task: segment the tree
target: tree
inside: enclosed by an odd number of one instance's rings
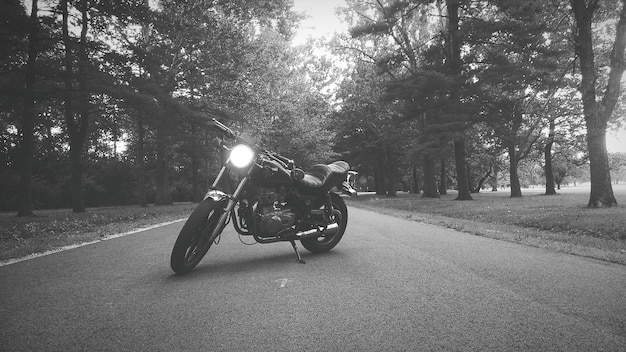
[[[331,114],[330,98],[327,93],[329,78],[333,70],[330,62],[322,55],[316,54],[310,46],[291,47],[290,39],[271,28],[266,28],[248,44],[239,78],[233,83],[237,84],[234,95],[242,98],[236,111],[245,121],[244,130],[252,131],[263,143],[266,147],[293,158],[300,166],[306,168],[318,163],[331,161],[336,155],[332,150],[334,133],[325,117]]]
[[[522,193],[517,169],[520,162],[533,151],[533,146],[540,138],[544,121],[543,104],[547,91],[557,89],[562,80],[555,73],[565,60],[559,49],[561,44],[553,34],[559,30],[560,22],[555,20],[558,11],[549,3],[538,1],[517,2],[513,1],[492,1],[471,20],[467,21],[465,30],[469,33],[467,43],[473,47],[469,56],[473,67],[471,75],[478,80],[478,93],[483,103],[482,118],[493,129],[509,156],[509,174],[512,197],[520,197]]]
[[[583,145],[578,144],[579,137],[577,131],[583,130],[581,120],[582,116],[580,107],[577,100],[572,100],[571,97],[576,95],[575,89],[571,87],[564,87],[557,90],[546,99],[541,110],[545,111],[544,118],[547,122],[547,137],[539,144],[543,144],[543,151],[544,164],[543,168],[545,177],[546,190],[545,195],[557,195],[555,186],[558,186],[562,180],[562,174],[563,169],[562,164],[563,158],[559,158],[559,154],[565,153],[570,154],[566,149],[571,147],[572,150],[585,150]],[[564,80],[573,81],[570,79],[564,78]],[[556,175],[557,170],[561,175]],[[571,154],[568,159],[572,159]]]
[[[362,41],[369,38],[371,46],[361,44],[361,48],[351,48],[354,52],[372,62],[378,67],[381,74],[388,76],[386,81],[387,99],[403,102],[405,109],[402,113],[407,117],[403,121],[413,120],[416,127],[416,143],[421,144],[417,149],[421,154],[421,168],[424,174],[424,197],[438,197],[433,148],[444,148],[448,140],[454,140],[454,150],[456,163],[459,194],[458,199],[470,199],[465,162],[465,151],[463,131],[467,124],[469,115],[460,100],[461,72],[460,52],[462,41],[458,29],[458,17],[459,1],[448,2],[448,13],[431,1],[402,2],[386,1],[378,1],[370,4],[351,3],[351,10],[358,18],[351,30],[352,37]],[[428,16],[429,11],[441,14],[439,18]],[[438,19],[448,17],[447,23]]]
[[[88,59],[87,44],[88,19],[87,14],[87,2],[84,0],[80,3],[81,27],[79,42],[75,44],[70,35],[69,4],[68,0],[62,0],[60,4],[62,15],[62,40],[65,48],[63,77],[64,85],[64,115],[70,142],[71,181],[72,207],[74,213],[86,212],[83,194],[83,168],[82,161],[90,119],[89,94],[87,86],[87,64]],[[74,66],[75,59],[78,63],[78,68],[75,73]],[[75,91],[79,91],[77,100],[75,97]],[[74,80],[79,83],[75,90]],[[78,112],[74,109],[78,104]]]
[[[220,112],[222,104],[231,110],[237,110],[249,96],[245,90],[237,90],[237,86],[246,87],[247,62],[246,57],[247,50],[254,50],[255,36],[268,28],[274,28],[284,36],[289,38],[292,14],[288,9],[286,0],[264,3],[246,0],[238,1],[211,1],[197,0],[183,3],[176,1],[163,1],[151,27],[151,32],[147,42],[132,49],[143,58],[141,66],[147,74],[136,79],[141,85],[141,90],[154,96],[159,106],[158,117],[147,122],[157,130],[157,166],[156,199],[159,204],[171,203],[168,175],[171,147],[187,139],[198,139],[197,126],[207,125],[207,115],[238,116],[238,123],[242,123],[241,114],[228,114]],[[197,154],[191,154],[191,164],[197,166]]]
[[[549,132],[547,141],[544,148],[544,157],[545,163],[544,170],[546,181],[546,188],[545,195],[556,195],[555,184],[555,177],[553,171],[552,160],[552,156],[551,154],[553,145],[555,140],[555,136],[556,124],[553,118],[549,122]]]
[[[249,0],[223,1],[162,2],[150,9],[146,0],[125,0],[113,2],[70,0],[45,2],[51,6],[28,7],[36,15],[30,22],[21,1],[2,1],[0,76],[0,99],[2,120],[1,173],[2,208],[15,205],[20,172],[31,185],[23,187],[36,197],[26,208],[72,205],[69,199],[71,185],[82,191],[89,203],[74,208],[79,211],[90,204],[108,201],[100,183],[107,179],[94,177],[98,170],[118,171],[116,162],[128,167],[130,161],[137,162],[138,176],[128,172],[130,182],[146,179],[141,170],[150,176],[170,173],[177,178],[184,173],[179,171],[194,169],[193,183],[197,184],[198,145],[210,138],[204,130],[207,115],[236,116],[222,111],[237,109],[259,92],[237,87],[248,87],[247,73],[259,71],[259,82],[270,81],[254,57],[243,58],[248,50],[261,51],[265,44],[258,34],[271,27],[286,44],[293,32],[295,16],[289,11],[289,1],[258,2]],[[283,70],[271,71],[279,78],[272,83],[278,87],[289,87],[270,110],[256,109],[235,122],[242,126],[248,121],[253,125],[252,112],[278,114],[289,129],[279,145],[289,152],[293,151],[310,164],[313,158],[326,159],[332,157],[332,134],[324,117],[330,112],[325,95],[315,94],[314,83],[306,79],[320,74],[300,68],[299,54],[291,52]],[[165,172],[154,172],[157,131],[160,127],[170,143],[160,155],[172,156],[162,164]],[[30,43],[36,44],[36,65],[28,65],[29,23],[38,25],[38,33]],[[124,153],[107,150],[118,139],[126,139],[128,148]],[[266,62],[282,64],[271,59],[278,58],[285,47],[278,46]],[[140,192],[144,206],[152,194],[150,185]],[[172,181],[160,182],[163,195],[171,192]],[[33,73],[35,85],[25,87],[28,73]],[[83,164],[69,182],[72,165]],[[32,112],[33,119],[25,119],[23,113]],[[189,154],[183,147],[193,147]],[[271,97],[272,91],[262,93]],[[35,158],[20,156],[18,152]],[[88,197],[95,194],[102,198]]]
[[[366,62],[358,62],[351,75],[343,81],[338,93],[338,98],[342,100],[341,108],[333,117],[338,137],[337,150],[343,153],[347,160],[363,175],[370,173],[374,175],[377,195],[395,195],[395,187],[399,180],[399,170],[402,159],[409,147],[408,139],[413,130],[398,124],[400,114],[397,106],[384,99],[384,77],[378,74],[374,65]]]
[[[587,129],[587,141],[589,153],[591,184],[591,190],[588,207],[608,207],[617,206],[617,201],[614,196],[611,182],[609,162],[606,147],[606,130],[620,95],[621,82],[626,66],[625,59],[626,37],[626,5],[623,0],[614,5],[621,9],[615,11],[620,16],[614,28],[615,38],[612,45],[608,66],[609,74],[603,93],[603,97],[598,101],[598,68],[596,64],[596,55],[594,51],[594,36],[593,32],[594,16],[599,12],[600,0],[570,0],[571,5],[576,25],[574,36],[576,55],[580,62],[580,70],[582,78],[579,89],[582,95],[583,110]]]
[[[33,216],[32,190],[32,178],[33,156],[35,149],[35,142],[34,133],[36,113],[35,98],[37,63],[37,57],[39,53],[39,30],[40,28],[38,10],[38,0],[32,0],[31,5],[31,13],[28,22],[28,40],[27,63],[25,69],[22,94],[22,107],[21,134],[22,137],[20,158],[21,162],[20,175],[20,196],[18,210],[18,216]],[[16,4],[12,5],[13,12],[15,15]]]
[[[449,54],[447,58],[449,73],[450,75],[460,81],[462,72],[461,63],[461,46],[463,45],[462,34],[459,30],[460,25],[459,12],[461,1],[457,0],[447,0],[446,5],[448,17],[448,23],[446,36],[447,40],[447,51]],[[454,138],[454,149],[458,194],[456,200],[473,200],[470,194],[469,177],[466,166],[466,161],[465,138],[461,131]],[[452,85],[450,100],[453,105],[459,105],[460,93],[457,85]],[[461,122],[466,114],[461,114]],[[458,107],[458,111],[452,112],[459,116]]]
[[[467,166],[469,176],[471,193],[479,193],[485,183],[489,182],[494,190],[497,190],[497,180],[498,174],[503,168],[502,162],[503,148],[499,145],[496,137],[494,137],[494,131],[484,124],[476,124],[468,131],[468,135],[472,135],[476,137],[467,140],[468,159]]]

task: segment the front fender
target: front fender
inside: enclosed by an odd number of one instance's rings
[[[203,199],[203,201],[209,198],[210,198],[217,203],[223,200],[228,199],[228,195],[220,190],[214,189],[213,190],[209,190],[206,194]]]

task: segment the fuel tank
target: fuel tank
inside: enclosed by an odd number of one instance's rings
[[[277,162],[271,160],[269,161],[265,161],[263,167],[256,166],[253,170],[251,176],[252,180],[257,186],[268,187],[289,186],[293,184],[293,180],[289,171],[284,168]]]

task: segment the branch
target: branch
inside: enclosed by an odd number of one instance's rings
[[[608,120],[616,105],[620,95],[621,80],[626,68],[625,58],[626,42],[626,2],[622,0],[622,9],[619,21],[616,28],[616,36],[610,60],[610,72],[605,94],[602,100],[601,105],[603,110],[606,114],[606,119]]]
[[[343,46],[333,46],[333,48],[341,49],[345,49],[355,51],[362,55],[363,56],[369,59],[371,61],[365,61],[367,62],[376,65],[378,61],[373,55],[369,54],[362,49],[341,45]],[[385,67],[384,71],[391,77],[396,80],[396,76],[389,69]]]

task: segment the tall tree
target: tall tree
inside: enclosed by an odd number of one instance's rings
[[[552,147],[555,140],[555,136],[556,124],[553,118],[549,122],[549,131],[548,138],[544,147],[544,159],[545,161],[544,170],[546,181],[546,188],[545,195],[555,195],[556,193],[554,176],[552,162]]]
[[[447,0],[446,5],[448,17],[448,21],[446,37],[447,39],[447,52],[449,53],[447,57],[448,66],[450,75],[461,82],[461,58],[462,34],[459,30],[460,23],[459,12],[461,1],[457,0]],[[465,139],[462,128],[454,138],[454,145],[455,165],[457,177],[457,184],[458,194],[455,200],[472,200],[469,185],[469,178],[466,166],[466,160]],[[450,98],[451,104],[456,106],[460,105],[460,98],[459,85],[452,85]],[[459,115],[461,109],[456,108],[455,114]]]
[[[582,80],[579,89],[582,95],[583,108],[587,130],[587,141],[589,154],[591,183],[591,189],[588,207],[608,207],[617,206],[617,201],[613,192],[611,180],[609,162],[606,146],[606,130],[620,95],[621,83],[626,66],[625,59],[626,37],[626,5],[624,0],[618,2],[616,12],[620,16],[615,26],[615,35],[609,61],[609,76],[600,101],[598,97],[598,71],[594,49],[594,36],[593,32],[594,20],[594,14],[597,14],[601,4],[599,0],[570,0],[571,5],[576,24],[576,30],[574,34],[576,54],[580,61],[580,69]]]
[[[87,87],[88,53],[87,33],[89,28],[88,17],[89,0],[83,0],[79,3],[80,23],[80,37],[77,42],[70,34],[70,9],[68,0],[61,0],[63,43],[65,48],[64,59],[65,70],[63,74],[65,91],[64,96],[64,115],[70,142],[70,156],[72,208],[74,213],[86,212],[83,191],[83,161],[90,120],[90,94]],[[74,62],[78,62],[78,69],[74,69]],[[78,84],[73,83],[76,79]],[[78,91],[77,98],[75,92]]]
[[[576,94],[574,87],[566,87],[553,91],[558,94],[550,94],[543,104],[544,117],[547,124],[547,135],[543,142],[544,171],[546,182],[546,195],[557,195],[556,188],[557,185],[555,171],[559,164],[554,162],[556,153],[558,153],[569,144],[573,143],[576,138],[575,131],[582,130],[584,121],[581,121],[582,117],[581,108],[579,102],[570,98]]]
[[[558,12],[552,8],[551,4],[537,0],[522,2],[508,0],[486,1],[486,7],[477,12],[472,20],[467,21],[465,29],[469,36],[468,44],[471,45],[472,76],[478,80],[481,99],[483,103],[482,116],[499,138],[502,145],[508,151],[509,161],[509,174],[512,198],[522,196],[518,172],[517,168],[521,160],[527,157],[533,149],[533,145],[541,136],[543,121],[540,101],[548,88],[557,86],[559,81],[554,72],[560,65],[563,55],[550,44],[558,42],[553,34],[558,29],[549,27]]]
[[[429,11],[439,11],[438,7],[432,5],[432,1],[399,2],[395,1],[378,1],[369,3],[350,2],[350,13],[355,19],[350,33],[361,44],[349,49],[359,58],[370,61],[377,66],[380,74],[385,76],[386,99],[405,105],[402,114],[406,117],[399,123],[408,123],[411,119],[415,122],[411,125],[420,129],[414,131],[415,142],[422,145],[415,149],[420,152],[421,164],[424,175],[424,197],[439,197],[435,179],[436,175],[433,148],[444,147],[446,138],[441,138],[442,134],[452,134],[442,125],[455,125],[446,121],[440,121],[445,114],[447,120],[453,119],[454,113],[444,112],[444,107],[448,102],[445,98],[450,92],[450,85],[457,83],[447,78],[443,68],[444,59],[442,55],[434,55],[429,59],[424,58],[424,48],[433,47],[432,40],[442,28],[440,23],[428,15]],[[431,70],[426,66],[437,67]]]
[[[21,135],[22,139],[20,158],[21,163],[20,176],[20,196],[18,212],[18,216],[29,216],[33,215],[32,189],[32,170],[35,147],[35,142],[34,133],[36,112],[35,103],[35,91],[37,64],[37,57],[39,53],[38,35],[39,31],[38,0],[32,0],[31,5],[31,13],[29,21],[27,64],[25,70],[25,77],[23,85],[23,102]]]
[[[383,98],[384,94],[384,87],[382,83],[385,78],[377,73],[375,65],[365,62],[359,62],[350,76],[343,81],[339,90],[338,98],[342,100],[341,108],[334,116],[338,137],[337,150],[343,152],[346,159],[363,174],[370,173],[374,175],[377,195],[395,195],[394,186],[399,182],[399,167],[402,156],[409,147],[407,141],[415,136],[410,136],[413,129],[398,123],[399,112],[396,106]]]

